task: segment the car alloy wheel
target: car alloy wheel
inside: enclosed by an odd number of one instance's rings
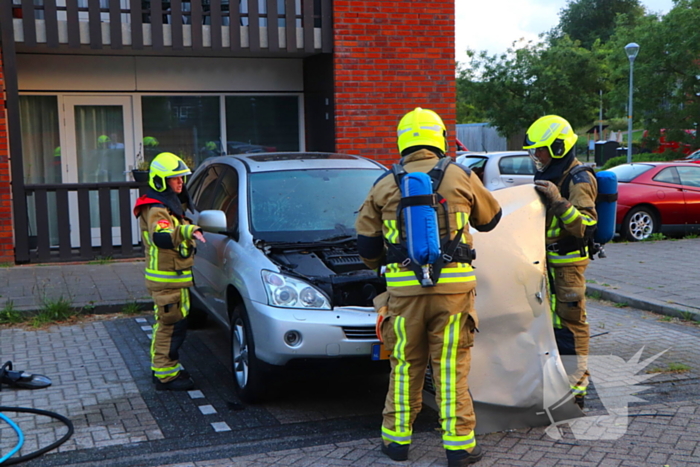
[[[261,361],[255,357],[255,345],[251,327],[244,306],[237,305],[231,315],[231,346],[232,368],[235,389],[238,396],[243,402],[254,403],[263,401],[269,393],[269,376]]]
[[[233,369],[234,374],[238,387],[243,388],[247,385],[248,379],[249,362],[248,359],[248,345],[246,335],[245,326],[241,317],[238,317],[233,324],[232,337],[232,347]]]
[[[626,217],[625,225],[625,237],[632,241],[640,241],[648,239],[655,231],[656,225],[655,216],[648,208],[642,207],[636,207],[630,211]]]

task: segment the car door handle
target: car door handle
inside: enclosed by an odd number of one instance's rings
[[[510,178],[508,179],[506,179],[505,182],[510,183],[514,183],[514,179]]]

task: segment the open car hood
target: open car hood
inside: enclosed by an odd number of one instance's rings
[[[477,421],[476,434],[527,427],[549,425],[556,422],[582,416],[581,412],[570,397],[568,380],[555,341],[546,283],[545,210],[532,184],[492,192],[503,208],[502,220],[492,232],[480,233],[472,229],[477,257],[474,264],[477,272],[477,286],[476,309],[479,319],[479,332],[475,335],[469,384],[474,401]],[[436,408],[433,398],[426,394],[426,403]]]

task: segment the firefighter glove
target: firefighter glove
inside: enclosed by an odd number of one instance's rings
[[[552,211],[555,215],[559,216],[565,212],[570,206],[569,201],[563,198],[560,193],[559,190],[555,184],[549,181],[543,180],[537,180],[535,183],[535,188],[541,196],[545,205],[548,209],[552,209]]]

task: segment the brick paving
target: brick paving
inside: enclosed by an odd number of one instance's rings
[[[364,396],[348,397],[343,405],[321,400],[316,407],[284,401],[241,411],[227,407],[230,383],[216,380],[229,370],[212,356],[207,337],[187,340],[188,353],[202,356],[212,364],[198,373],[195,379],[202,382],[202,399],[194,395],[155,394],[148,377],[147,330],[132,317],[34,329],[0,326],[0,360],[12,359],[16,368],[49,375],[55,383],[49,388],[33,392],[4,388],[0,393],[0,405],[45,408],[67,415],[75,425],[75,435],[59,449],[26,464],[30,466],[77,465],[83,466],[132,465],[179,467],[255,466],[362,466],[377,465],[446,466],[438,432],[431,417],[415,434],[409,462],[397,464],[379,453],[378,414],[367,409],[378,404],[360,406]],[[555,440],[541,427],[477,436],[487,455],[477,466],[700,466],[700,327],[669,316],[692,318],[700,306],[700,290],[695,258],[700,257],[700,238],[674,241],[611,244],[607,248],[608,258],[594,261],[588,271],[589,294],[608,301],[589,300],[593,355],[613,355],[629,361],[642,347],[642,360],[666,351],[644,370],[655,373],[637,396],[647,401],[632,403],[620,439],[595,441],[576,439],[570,426],[562,427],[563,439]],[[18,310],[38,310],[44,298],[69,297],[74,306],[93,306],[107,312],[134,302],[148,303],[141,276],[142,262],[0,268],[0,308],[10,299]],[[66,432],[62,425],[44,418],[6,413],[21,425],[27,438],[23,454],[51,442]],[[586,420],[604,420],[608,413],[593,390]],[[0,455],[11,449],[15,438],[12,431],[0,421]],[[213,423],[224,423],[230,430],[217,432]],[[203,413],[202,406],[210,406],[215,413]],[[644,309],[624,307],[624,303]]]

